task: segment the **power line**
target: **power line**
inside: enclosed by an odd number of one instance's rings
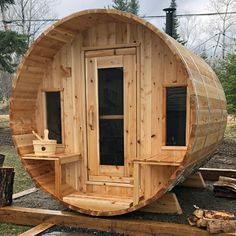
[[[192,49],[193,51],[197,49],[199,47],[203,45],[207,42],[211,40],[213,38],[220,34],[221,33],[219,33],[215,34],[214,36],[212,36],[205,41],[200,44]]]
[[[195,16],[210,16],[221,15],[230,14],[228,15],[236,14],[236,12],[211,12],[209,13],[192,13],[180,14],[176,14],[177,17],[181,17],[190,16],[190,17]],[[148,15],[150,16],[146,15],[148,16],[142,16],[142,18],[164,18],[167,16],[165,15]]]
[[[178,17],[183,17],[190,16],[188,17],[197,16],[211,16],[222,15],[226,14],[231,15],[236,14],[236,12],[211,12],[209,13],[195,13],[179,14],[175,15]],[[41,21],[48,22],[53,22],[61,20],[58,18],[53,18],[51,19],[39,19],[23,20],[26,22],[30,22],[28,21],[35,22],[43,22]],[[145,16],[141,16],[141,18],[164,18],[167,16],[165,15],[143,15]],[[8,24],[10,24],[14,22],[22,22],[22,20],[18,19],[13,19],[11,20],[0,20],[2,22]]]

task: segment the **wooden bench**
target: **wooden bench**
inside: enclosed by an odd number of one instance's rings
[[[149,158],[143,159],[134,159],[133,161],[134,167],[133,171],[134,181],[134,190],[133,192],[134,204],[138,204],[140,197],[140,182],[141,176],[140,169],[140,165],[148,165],[167,166],[174,166],[179,167],[182,161],[183,160],[179,161],[176,160],[172,162],[168,160],[170,158],[166,158],[169,156],[163,155],[156,155]]]
[[[36,156],[36,155],[32,153],[33,154],[27,154],[22,157],[22,159],[27,160],[31,160],[50,161],[54,161],[55,175],[55,194],[59,197],[61,198],[62,196],[62,166],[65,164],[76,162],[78,162],[81,158],[81,154],[77,153],[61,153],[52,155],[44,156]],[[77,169],[77,165],[75,165],[76,167]]]

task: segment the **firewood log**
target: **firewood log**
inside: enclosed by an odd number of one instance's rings
[[[216,219],[212,220],[209,220],[207,223],[207,229],[209,233],[236,233],[236,220],[221,220]]]
[[[235,219],[235,215],[233,213],[224,211],[218,211],[208,210],[204,210],[204,217],[210,219],[214,219],[229,220],[233,220]]]

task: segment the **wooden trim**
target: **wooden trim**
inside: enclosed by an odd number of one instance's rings
[[[124,115],[102,115],[104,116],[99,116],[99,119],[107,120],[120,119],[124,119]]]
[[[173,162],[157,161],[155,161],[151,160],[153,161],[145,160],[134,160],[134,163],[136,163],[144,165],[152,165],[167,166],[178,166],[176,167],[180,166],[180,163],[182,162],[175,162],[177,161]]]
[[[179,236],[183,235],[202,236],[210,236],[210,234],[205,230],[190,226],[185,224],[181,224],[162,222],[146,220],[128,219],[124,216],[122,217],[102,218],[92,217],[75,213],[51,210],[39,209],[33,208],[11,207],[5,207],[0,209],[0,222],[27,225],[38,225],[47,219],[47,223],[55,224],[59,224],[63,226],[70,227],[86,228],[104,231],[129,235],[133,236],[138,235],[153,235],[153,231],[157,235],[166,235]],[[228,236],[233,234],[217,234],[217,236]]]
[[[54,226],[56,225],[52,223],[42,222],[44,223],[39,223],[41,224],[37,225],[29,230],[19,235],[20,236],[35,236],[41,233]]]
[[[187,150],[187,146],[162,146],[161,149],[164,150],[177,150],[175,151],[182,150]]]
[[[163,84],[163,105],[162,109],[163,113],[162,128],[165,130],[162,130],[162,147],[169,147],[167,146],[166,145],[166,92],[167,88],[184,87],[186,87],[186,118],[185,137],[185,146],[183,147],[187,147],[189,142],[189,135],[190,123],[189,125],[190,119],[190,99],[189,88],[187,84],[185,83],[181,84],[179,84],[169,85],[170,84],[165,85]],[[178,146],[172,146],[175,147],[180,147]]]
[[[13,199],[14,200],[30,194],[38,191],[39,189],[35,187],[29,189],[13,194],[12,200]]]
[[[86,181],[86,184],[93,185],[108,186],[120,187],[133,188],[134,186],[133,184],[125,183],[119,182],[121,183],[115,182],[111,182],[95,181]]]
[[[123,67],[124,67],[123,56],[121,55],[117,55],[119,56],[113,55],[115,56],[98,57],[97,60],[97,69],[116,68]]]
[[[133,178],[126,177],[112,176],[104,176],[100,175],[94,176],[95,175],[90,175],[89,177],[89,181],[96,181],[109,182],[122,183],[126,183],[131,184],[133,182]]]
[[[86,51],[100,50],[107,49],[115,49],[124,48],[137,47],[141,44],[139,43],[131,43],[129,44],[117,44],[105,46],[101,46],[87,47],[82,47],[81,50]]]

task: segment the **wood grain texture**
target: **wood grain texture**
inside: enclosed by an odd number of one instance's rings
[[[184,178],[201,165],[216,149],[223,137],[227,119],[226,101],[223,89],[217,77],[210,67],[200,58],[146,21],[128,13],[107,9],[98,9],[79,12],[65,18],[56,23],[39,37],[25,55],[19,66],[13,86],[12,96],[10,102],[10,124],[15,145],[23,164],[37,184],[57,198],[73,191],[101,196],[102,191],[107,197],[118,196],[126,199],[133,198],[133,205],[128,209],[118,210],[114,207],[112,211],[90,210],[85,209],[78,203],[66,203],[67,206],[83,213],[97,215],[114,215],[132,211],[150,203],[160,197],[166,190],[171,188],[178,183],[179,179]],[[124,67],[124,115],[118,119],[124,119],[125,166],[108,166],[99,164],[99,135],[97,85],[97,68]],[[60,91],[61,98],[62,144],[57,145],[57,152],[63,152],[67,154],[81,153],[81,161],[54,166],[54,160],[27,159],[22,157],[33,152],[32,139],[32,129],[41,135],[47,126],[45,104],[45,91]],[[172,146],[165,146],[166,134],[166,88],[182,86],[187,86],[186,117],[186,145],[182,147]]]

